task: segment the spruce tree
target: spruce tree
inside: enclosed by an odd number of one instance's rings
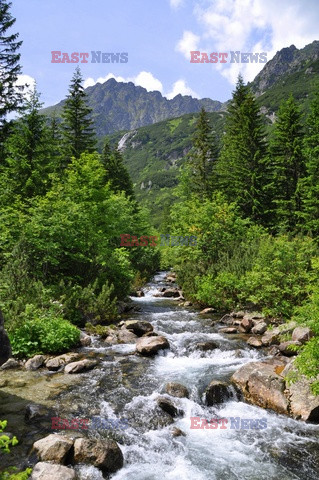
[[[10,10],[12,3],[5,0],[0,0],[0,66],[0,124],[2,125],[8,113],[19,110],[22,104],[22,93],[23,87],[17,87],[16,82],[21,71],[21,67],[19,63],[20,59],[19,49],[23,42],[18,40],[19,33],[7,34],[7,30],[11,29],[16,20],[11,15]]]
[[[49,187],[49,175],[52,170],[50,155],[50,147],[48,130],[45,116],[40,114],[39,111],[42,107],[37,90],[34,87],[34,90],[24,104],[25,113],[21,118],[13,123],[10,134],[4,145],[6,159],[3,171],[11,185],[13,192],[22,196],[23,199],[44,194]]]
[[[274,231],[292,231],[295,229],[301,209],[300,179],[304,177],[305,171],[305,163],[303,153],[303,128],[301,122],[302,115],[294,98],[290,94],[290,97],[280,105],[270,142],[270,163],[272,171],[272,183],[273,213],[272,217],[273,227]]]
[[[258,105],[249,87],[245,85],[241,76],[239,76],[235,91],[229,105],[226,120],[225,133],[222,140],[222,147],[216,169],[219,188],[229,201],[235,201],[239,206],[244,216],[251,218],[262,223],[266,222],[268,206],[268,201],[266,190],[268,171],[266,161],[266,148],[263,124]]]
[[[91,118],[92,109],[87,106],[86,99],[86,94],[82,85],[83,79],[79,67],[77,67],[72,79],[69,89],[69,93],[63,107],[61,131],[64,155],[67,163],[71,157],[79,158],[82,153],[87,152],[92,153],[95,149],[95,135],[93,127],[93,122]]]
[[[192,147],[187,157],[187,161],[183,170],[181,177],[182,190],[184,195],[188,197],[194,194],[202,199],[211,197],[213,190],[216,186],[214,179],[214,167],[215,169],[218,154],[217,139],[211,127],[207,113],[202,107],[196,126],[195,132],[192,139]]]
[[[124,191],[126,195],[132,198],[134,197],[133,186],[132,182],[129,175],[128,171],[124,164],[122,155],[120,151],[116,147],[113,151],[110,147],[107,139],[103,148],[102,161],[105,171],[105,181],[110,183],[112,190],[116,192]]]
[[[299,228],[308,233],[315,235],[319,235],[319,85],[314,98],[311,104],[311,111],[306,124],[306,129],[304,141],[304,153],[306,165],[306,169],[305,178],[299,183],[301,184],[300,193],[302,201],[302,206],[300,215]]]

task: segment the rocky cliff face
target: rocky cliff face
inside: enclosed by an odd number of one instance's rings
[[[308,65],[311,72],[311,64],[319,59],[319,41],[315,41],[299,50],[293,45],[292,45],[277,52],[275,56],[268,62],[250,85],[252,89],[257,96],[261,95],[268,89],[281,80],[284,81],[286,76],[302,70]]]

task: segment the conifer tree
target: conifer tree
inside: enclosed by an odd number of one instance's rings
[[[300,192],[302,203],[299,226],[303,231],[317,236],[319,233],[319,87],[311,104],[311,111],[307,120],[306,127],[306,131],[304,141],[304,153],[306,165],[306,170],[305,177],[301,182]]]
[[[62,117],[62,123],[61,127],[63,148],[64,153],[67,163],[71,157],[79,158],[82,153],[87,152],[92,153],[95,149],[95,137],[91,115],[92,109],[87,106],[86,101],[86,94],[82,85],[83,79],[79,67],[77,67],[73,76],[69,89],[69,95],[68,95],[63,108]]]
[[[219,159],[216,167],[219,187],[229,201],[236,201],[245,217],[249,217],[256,221],[264,223],[266,220],[268,205],[266,190],[268,172],[265,158],[266,152],[263,124],[258,105],[249,87],[245,85],[241,76],[239,76],[233,96],[228,108],[228,115],[226,119],[226,125]]]
[[[273,228],[277,231],[291,231],[295,229],[300,214],[301,206],[300,181],[304,176],[305,172],[305,163],[303,153],[303,128],[301,122],[302,115],[296,102],[291,94],[288,100],[283,102],[280,106],[272,135],[270,141],[270,164],[272,172],[272,183],[273,213],[272,218]]]
[[[121,152],[117,149],[111,150],[108,140],[106,140],[103,150],[102,158],[102,162],[104,166],[105,172],[105,181],[110,183],[112,189],[116,192],[124,191],[126,195],[132,198],[134,197],[133,186],[132,182],[129,175],[128,171],[124,164],[123,159]]]
[[[19,49],[23,42],[18,40],[19,33],[7,34],[7,32],[14,24],[16,20],[11,16],[10,9],[12,3],[5,0],[1,0],[0,5],[0,83],[0,123],[2,124],[6,115],[11,112],[18,110],[22,103],[22,93],[23,87],[18,87],[15,85],[19,75],[21,72],[21,67],[19,63],[20,59]]]
[[[207,113],[204,108],[202,108],[196,125],[196,129],[192,141],[192,147],[188,155],[187,162],[182,174],[181,179],[183,193],[187,197],[194,194],[202,199],[206,198],[210,198],[213,190],[216,186],[214,179],[214,167],[215,169],[218,153],[217,140],[215,135],[212,131]]]

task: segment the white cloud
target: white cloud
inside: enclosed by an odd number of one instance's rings
[[[170,0],[170,6],[175,9],[176,9],[182,6],[184,2],[184,0]]]
[[[115,76],[114,74],[110,73],[104,77],[100,77],[95,80],[91,77],[87,78],[84,82],[83,84],[84,88],[87,88],[93,86],[97,83],[104,83],[111,78],[114,78],[116,81],[121,82],[125,82],[130,80],[125,80],[123,77],[119,76]]]
[[[194,9],[194,14],[197,19],[200,30],[200,36],[190,31],[184,32],[183,36],[176,45],[176,50],[182,53],[188,59],[190,50],[198,50],[209,53],[214,52],[227,52],[231,50],[245,52],[267,52],[267,61],[272,58],[278,50],[293,44],[298,48],[302,48],[318,37],[319,8],[316,2],[309,0],[309,5],[307,9],[299,0],[267,0],[267,3],[263,0],[209,0],[204,8],[198,1]],[[223,64],[218,63],[213,65],[230,83],[234,84],[240,70],[246,82],[251,81],[259,71],[263,68],[264,64],[255,63]],[[200,42],[202,48],[197,48]]]
[[[185,95],[189,95],[195,98],[200,98],[198,94],[191,89],[191,88],[187,86],[185,81],[181,79],[177,81],[176,81],[173,85],[172,91],[164,95],[169,99],[170,99],[174,98],[177,94]]]
[[[20,74],[22,75],[18,75],[17,81],[14,83],[18,86],[25,86],[25,89],[23,90],[23,94],[25,98],[29,99],[31,94],[36,86],[36,82],[34,78],[30,76],[25,74]]]
[[[190,51],[194,51],[198,50],[198,45],[200,38],[199,36],[195,34],[190,31],[184,31],[182,39],[177,43],[176,47],[176,51],[181,52],[186,58],[186,59],[190,60]]]

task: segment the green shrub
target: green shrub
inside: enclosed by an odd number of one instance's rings
[[[22,325],[8,332],[9,338],[11,343],[13,355],[21,357],[29,357],[36,354],[55,353],[61,353],[70,349],[78,344],[80,336],[80,330],[61,316],[55,316],[55,313],[49,310],[45,310],[41,311],[32,305],[27,305],[24,317],[24,321]]]
[[[0,473],[0,480],[27,480],[32,472],[32,468],[27,468],[25,471],[16,473],[17,469],[14,467],[9,467],[9,469],[5,471]],[[4,435],[0,435],[0,453],[10,453],[10,448],[8,447],[14,446],[18,444],[18,440],[15,436],[10,439],[8,435],[3,434]],[[0,434],[4,433],[3,432],[7,425],[7,421],[0,421]]]

